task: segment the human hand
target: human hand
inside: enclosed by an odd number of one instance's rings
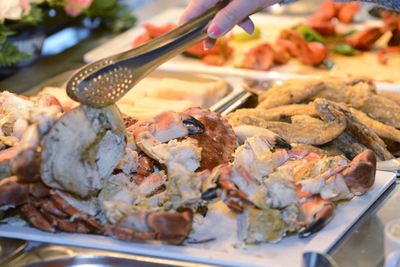
[[[206,42],[205,47],[209,48],[213,46],[217,38],[221,37],[231,30],[236,25],[238,25],[249,34],[252,34],[254,30],[254,24],[249,17],[252,14],[268,6],[281,2],[281,0],[231,0],[229,4],[218,13],[210,23],[207,31],[209,38]],[[187,22],[194,18],[199,16],[217,4],[220,0],[192,0],[184,12],[180,19],[180,24]]]

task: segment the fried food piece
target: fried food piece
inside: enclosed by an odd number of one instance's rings
[[[307,99],[309,99],[320,91],[325,88],[324,84],[321,80],[317,79],[293,79],[287,81],[280,85],[276,85],[264,93],[259,96],[259,103],[258,107],[267,109],[280,106],[285,105],[300,103]]]
[[[390,99],[395,102],[399,105],[400,105],[400,93],[392,92],[378,92],[378,95]]]
[[[310,99],[314,100],[318,98],[324,98],[331,101],[342,103],[348,103],[352,105],[357,108],[361,106],[369,97],[376,94],[376,89],[375,85],[371,80],[365,79],[352,79],[324,78],[324,89],[319,92]]]
[[[385,144],[374,132],[361,122],[343,105],[329,101],[325,99],[317,99],[314,101],[316,109],[319,113],[320,116],[324,121],[329,122],[336,120],[341,117],[345,118],[347,122],[347,126],[345,130],[345,134],[352,136],[356,141],[356,142],[347,136],[341,136],[335,141],[339,142],[338,148],[343,151],[347,157],[352,150],[356,156],[363,147],[357,146],[357,150],[349,144],[358,143],[372,150],[380,160],[385,160],[392,159],[393,155],[388,151]]]
[[[327,143],[331,141],[340,135],[346,127],[346,121],[342,118],[327,123],[315,118],[305,115],[299,115],[291,117],[291,123],[276,121],[269,121],[260,117],[249,115],[251,116],[239,116],[233,117],[233,122],[230,117],[228,120],[234,127],[240,125],[251,125],[265,128],[277,134],[290,143],[297,143],[313,145],[319,145]]]
[[[309,100],[313,100],[319,98],[323,98],[328,99],[332,101],[339,102],[346,102],[347,99],[346,94],[346,85],[344,81],[339,79],[330,79],[326,81],[324,81],[324,89],[320,91]]]
[[[352,159],[356,157],[359,154],[368,149],[367,147],[360,143],[359,142],[355,137],[345,132],[345,133],[341,134],[339,137],[332,141],[329,145],[341,151],[348,159]]]
[[[253,125],[252,121],[256,120],[271,121],[280,121],[282,117],[278,114],[273,114],[263,109],[239,109],[227,115],[226,114],[226,119],[228,119],[229,123],[234,127],[241,125]]]
[[[400,131],[393,127],[382,123],[371,118],[364,113],[360,111],[353,108],[350,108],[350,110],[356,118],[368,127],[372,129],[379,137],[391,140],[400,143]]]
[[[383,123],[391,126],[396,128],[400,128],[400,106],[394,101],[388,98],[378,95],[373,95],[366,100],[360,110],[367,114],[371,117]]]
[[[350,104],[355,108],[359,109],[364,105],[366,101],[377,93],[375,85],[372,81],[368,80],[356,80],[355,79],[354,84],[350,84],[346,89],[346,101],[342,101]]]
[[[277,107],[265,110],[265,114],[267,114],[271,118],[277,118],[275,119],[269,119],[271,120],[284,121],[288,118],[292,116],[299,115],[307,115],[313,117],[318,117],[318,113],[317,113],[313,104],[309,103],[310,104],[298,104],[284,105]]]

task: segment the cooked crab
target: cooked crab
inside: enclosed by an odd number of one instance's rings
[[[123,154],[126,143],[125,129],[116,106],[111,106],[101,109],[95,109],[84,106],[79,106],[64,114],[60,118],[43,139],[42,145],[41,162],[41,177],[44,183],[49,187],[67,191],[84,198],[96,195],[101,188],[101,180],[110,176]]]
[[[1,105],[0,110],[0,125],[1,129],[0,133],[1,139],[1,160],[0,165],[1,171],[0,176],[3,178],[13,175],[17,175],[21,180],[30,181],[38,180],[38,163],[39,153],[38,149],[41,139],[47,132],[58,118],[62,111],[62,107],[56,98],[45,94],[41,95],[34,99],[30,99],[13,94],[6,91],[1,93],[0,100]]]
[[[345,199],[350,199],[355,195],[364,194],[373,185],[375,176],[376,160],[373,153],[368,150],[359,155],[351,162],[342,156],[328,157],[322,157],[316,154],[294,149],[290,150],[279,150],[271,151],[274,147],[261,135],[248,138],[242,146],[236,150],[234,163],[217,167],[203,185],[203,198],[209,201],[215,198],[219,197],[233,210],[239,213],[238,218],[238,238],[245,243],[274,242],[278,241],[288,233],[298,231],[300,237],[306,237],[319,230],[329,222],[333,215],[335,206],[334,201]],[[262,227],[266,225],[270,227]]]

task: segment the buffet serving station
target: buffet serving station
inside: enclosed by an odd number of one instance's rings
[[[224,233],[219,233],[222,238],[209,243],[180,246],[129,243],[102,236],[81,234],[55,233],[47,233],[26,226],[4,224],[0,226],[1,264],[8,266],[83,266],[88,263],[97,266],[261,266],[330,266],[379,266],[383,265],[383,228],[385,223],[396,217],[400,208],[400,193],[397,183],[397,163],[393,164],[379,164],[374,186],[363,197],[356,197],[348,203],[340,204],[333,219],[325,228],[309,238],[301,239],[294,235],[285,238],[277,244],[267,244],[237,247],[234,240],[236,229],[235,221],[229,215],[224,218],[216,217],[212,225],[216,228],[224,228]],[[82,54],[86,62],[92,62],[110,53],[119,52],[131,42],[139,30],[135,29],[107,42],[110,37],[101,33],[95,33],[74,47],[56,56],[41,59],[30,66],[7,78],[0,81],[0,87],[19,94],[34,95],[46,87],[62,87],[73,71],[83,65]],[[300,77],[296,74],[284,74],[273,71],[266,73],[249,70],[241,70],[230,67],[217,68],[203,66],[181,58],[177,58],[162,66],[155,77],[169,76],[173,78],[196,74],[208,81],[210,73],[226,82],[227,90],[221,99],[207,107],[225,115],[240,107],[252,107],[255,97],[244,89],[250,80],[264,81],[268,85],[273,82]],[[184,1],[155,1],[136,11],[139,23],[148,22],[168,23],[179,13],[181,9],[170,9],[165,12],[166,6],[182,6]],[[394,92],[400,88],[397,83],[377,83],[378,90]],[[210,217],[214,210],[225,209],[220,202],[209,206]],[[270,21],[274,17],[261,15],[259,20]],[[31,77],[27,84],[25,77]]]

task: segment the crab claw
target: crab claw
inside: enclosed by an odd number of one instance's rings
[[[264,128],[250,125],[241,125],[234,128],[234,131],[237,137],[239,144],[243,144],[246,140],[246,139],[250,137],[257,136],[264,137],[268,143],[271,147],[272,148],[278,148],[291,149],[292,147],[286,140],[271,131]]]
[[[361,195],[367,192],[374,183],[375,179],[376,165],[376,157],[374,153],[370,150],[365,150],[354,158],[346,169],[342,173],[346,184],[354,195]]]
[[[305,202],[300,205],[300,209],[301,215],[303,222],[304,227],[299,230],[298,235],[301,238],[306,238],[322,229],[326,225],[328,224],[333,217],[334,210],[335,208],[333,203],[329,201],[318,198],[314,198],[313,200]]]

